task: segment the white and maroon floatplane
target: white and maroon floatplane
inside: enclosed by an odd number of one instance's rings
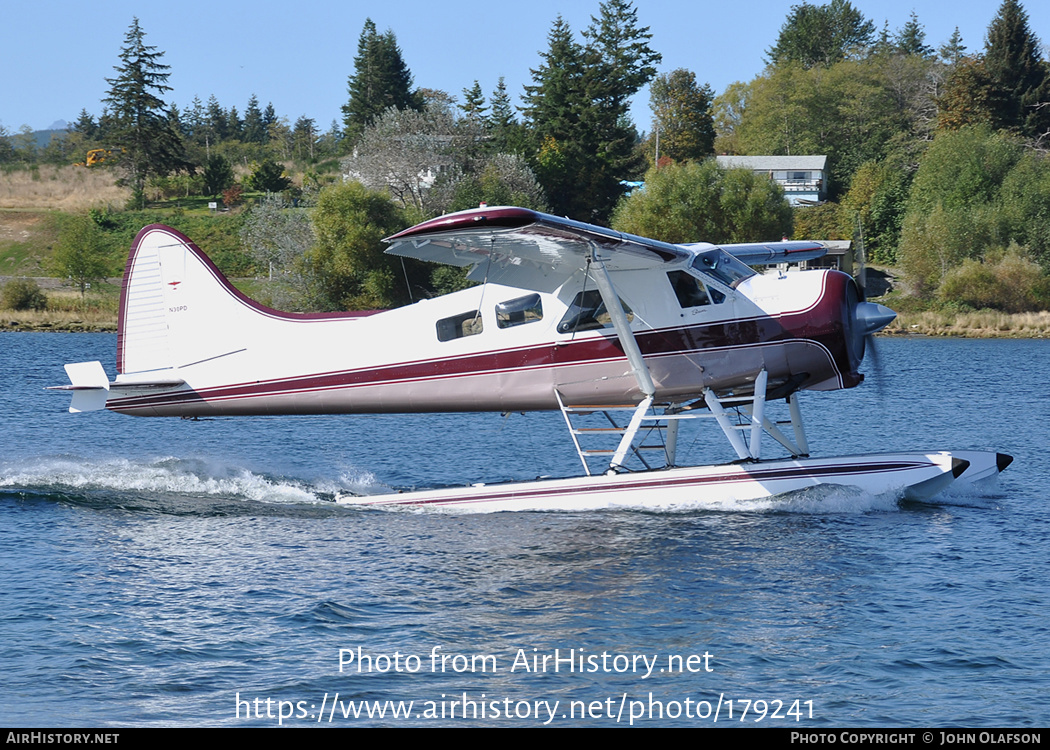
[[[179,232],[158,224],[141,229],[129,253],[121,295],[115,381],[110,381],[100,361],[66,365],[74,412],[107,409],[127,415],[171,417],[560,410],[584,468],[578,477],[342,498],[342,502],[378,506],[412,506],[479,511],[632,507],[689,508],[751,500],[821,485],[841,485],[916,499],[929,498],[955,482],[988,481],[1011,461],[998,452],[916,452],[811,458],[797,397],[801,391],[847,389],[859,385],[867,338],[895,318],[893,310],[863,300],[851,276],[833,269],[759,275],[749,266],[812,259],[824,255],[823,245],[810,242],[675,245],[514,207],[481,208],[432,219],[388,238],[390,254],[466,267],[476,287],[378,313],[299,314],[276,311],[253,301],[234,288],[201,250]],[[677,466],[677,438],[683,419],[715,419],[739,458],[732,465]],[[775,441],[787,457],[772,460],[762,455],[763,435]],[[775,421],[773,407],[785,410],[787,419]]]

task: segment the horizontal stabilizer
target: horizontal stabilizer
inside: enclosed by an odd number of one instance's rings
[[[71,382],[71,386],[59,386],[51,389],[72,391],[72,401],[69,408],[69,412],[74,413],[104,409],[109,393],[110,382],[103,367],[99,361],[72,363],[65,365],[65,370]]]
[[[50,387],[46,390],[67,391],[72,392],[72,401],[68,411],[75,413],[105,409],[111,389],[123,392],[156,389],[170,389],[184,385],[185,381],[180,379],[174,379],[111,383],[100,361],[66,364],[65,369],[72,385]]]

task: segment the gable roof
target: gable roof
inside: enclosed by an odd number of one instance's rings
[[[795,156],[779,155],[746,156],[728,155],[720,155],[715,157],[720,167],[727,168],[745,168],[757,171],[808,170],[826,170],[827,155],[799,155]]]

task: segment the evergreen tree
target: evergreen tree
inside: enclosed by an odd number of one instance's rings
[[[261,120],[264,136],[263,142],[267,142],[270,138],[270,134],[272,127],[278,123],[279,119],[271,102],[266,107],[263,111]]]
[[[196,142],[203,143],[203,132],[205,128],[205,113],[203,104],[199,98],[195,96],[184,118],[184,126],[189,136]]]
[[[144,207],[144,188],[148,177],[190,168],[185,159],[182,141],[171,125],[161,95],[171,90],[167,84],[169,66],[160,63],[163,53],[144,43],[145,34],[135,17],[126,35],[120,55],[121,64],[115,67],[117,78],[107,79],[110,88],[104,101],[112,118],[112,130],[108,135],[111,142],[124,150],[123,164],[127,172],[127,181],[132,187],[134,201]]]
[[[213,145],[225,139],[227,133],[228,123],[227,114],[220,104],[215,95],[211,95],[208,101],[205,118],[205,125],[208,136],[208,144]]]
[[[577,44],[567,23],[559,16],[548,35],[549,47],[539,68],[532,71],[533,85],[526,86],[525,115],[531,127],[534,143],[534,167],[555,212],[598,223],[607,221],[622,192],[620,181],[635,176],[644,164],[635,149],[637,134],[628,117],[628,99],[651,79],[661,56],[649,47],[649,29],[638,25],[636,11],[627,0],[606,0],[586,32],[587,46]]]
[[[256,95],[253,93],[247,104],[243,125],[243,140],[247,143],[261,144],[266,142],[266,131],[263,125],[262,115]]]
[[[943,62],[951,66],[957,64],[965,52],[966,46],[962,44],[962,37],[956,25],[954,32],[946,43],[939,48],[938,52]]]
[[[241,139],[243,124],[238,112],[235,106],[231,106],[227,113],[226,122],[226,135],[227,139]]]
[[[791,62],[801,63],[806,68],[818,66],[827,67],[836,62],[862,54],[874,42],[874,24],[846,0],[832,0],[828,5],[814,6],[806,2],[794,6],[780,32],[777,43],[767,51],[769,62],[776,66]]]
[[[87,112],[86,108],[82,108],[77,120],[71,128],[74,132],[82,134],[89,142],[96,137],[98,133],[98,125],[92,115]]]
[[[989,79],[988,99],[992,109],[993,123],[997,127],[1010,129],[1028,136],[1038,136],[1050,129],[1050,106],[1038,106],[1050,101],[1050,85],[1047,66],[1040,58],[1040,42],[1029,28],[1027,15],[1017,0],[1004,0],[998,14],[989,27],[984,58],[984,67]]]
[[[293,143],[296,158],[301,160],[314,159],[316,144],[318,136],[315,120],[304,115],[297,119],[292,133]]]
[[[203,173],[206,195],[215,196],[230,187],[234,182],[234,174],[230,162],[224,157],[220,155],[214,155],[209,158]]]
[[[925,32],[922,25],[918,21],[916,13],[912,11],[909,20],[896,36],[895,45],[897,51],[906,55],[915,55],[926,58],[932,56],[933,48],[925,44]]]
[[[420,103],[411,91],[412,76],[404,61],[392,30],[380,36],[372,20],[367,18],[358,43],[358,52],[354,62],[354,73],[348,80],[349,101],[343,107],[345,130],[348,137],[356,139],[378,114],[390,107],[420,109]]]
[[[543,65],[531,71],[534,84],[525,86],[525,115],[535,144],[534,169],[556,213],[583,218],[587,217],[587,202],[578,178],[587,166],[587,153],[593,150],[593,141],[582,122],[582,113],[590,104],[584,85],[583,49],[575,42],[570,26],[558,15],[548,35],[548,51],[541,54]]]
[[[480,124],[485,124],[487,120],[484,113],[488,110],[485,104],[485,99],[480,86],[479,82],[475,80],[472,88],[462,90],[464,95],[464,104],[459,107],[469,119]]]
[[[490,112],[488,120],[488,128],[492,150],[497,153],[511,153],[524,155],[528,152],[527,142],[527,135],[524,127],[518,120],[506,89],[504,77],[498,79],[497,86],[490,99]]]

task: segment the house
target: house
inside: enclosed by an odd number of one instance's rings
[[[721,155],[716,157],[717,163],[724,168],[747,168],[756,173],[764,174],[781,185],[785,192],[785,197],[791,205],[803,205],[824,202],[827,198],[827,155],[817,155],[783,156],[779,155],[753,156]]]

